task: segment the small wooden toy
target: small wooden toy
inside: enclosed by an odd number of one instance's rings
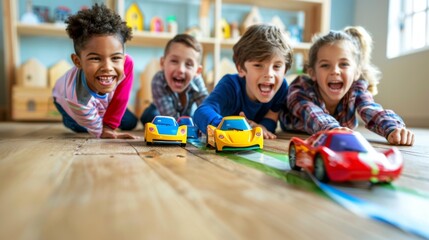
[[[209,15],[210,4],[210,0],[201,0],[200,3],[200,12],[199,17],[200,21],[199,26],[201,30],[202,31],[201,36],[208,37],[210,36],[210,32]]]
[[[254,6],[245,18],[242,24],[242,27],[241,32],[244,33],[247,29],[249,27],[255,24],[262,23],[262,18],[260,14],[259,9],[255,6]]]
[[[176,35],[178,31],[178,27],[177,23],[176,18],[175,16],[168,16],[167,19],[167,30],[168,32],[174,34],[172,35]]]
[[[33,11],[37,16],[40,22],[50,22],[49,15],[49,7],[45,6],[33,6]]]
[[[58,6],[55,10],[54,15],[55,23],[60,24],[64,24],[65,20],[70,16],[71,12],[70,8],[69,8],[65,6]]]
[[[231,31],[229,23],[225,20],[227,19],[222,19],[221,22],[222,35],[224,39],[228,39],[231,38]]]
[[[240,37],[240,33],[238,24],[237,22],[233,22],[230,24],[231,34],[231,38],[234,39],[238,39]]]
[[[195,26],[193,27],[192,27],[188,29],[187,29],[185,33],[190,35],[198,39],[199,37],[200,39],[203,35],[203,31],[199,28],[201,27]]]
[[[160,69],[160,64],[159,59],[154,58],[148,63],[143,71],[140,75],[140,86],[136,96],[135,111],[137,115],[138,116],[142,116],[141,115],[146,108],[150,105],[152,101],[151,82],[153,77]]]
[[[48,73],[48,77],[49,87],[53,88],[57,80],[63,75],[70,69],[71,69],[72,65],[70,64],[65,60],[61,60],[49,68]]]
[[[164,25],[162,19],[159,17],[154,17],[151,19],[150,26],[150,31],[153,32],[163,32],[164,30]]]
[[[143,31],[144,27],[144,17],[142,12],[139,7],[137,3],[133,2],[127,10],[125,16],[125,18],[127,25],[135,31]]]
[[[28,87],[47,87],[48,84],[47,79],[47,68],[37,60],[33,58],[27,61],[20,66],[18,70],[17,81],[17,86]]]

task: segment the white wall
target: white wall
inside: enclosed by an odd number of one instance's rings
[[[379,94],[375,96],[375,100],[386,108],[393,110],[401,116],[409,127],[429,127],[429,50],[400,57],[393,59],[387,59],[386,55],[389,0],[359,0],[355,2],[355,25],[360,25],[365,27],[371,34],[374,40],[374,47],[373,60],[374,64],[378,66],[383,73],[383,77],[379,86]]]

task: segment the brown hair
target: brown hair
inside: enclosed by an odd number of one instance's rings
[[[233,60],[236,66],[238,66],[245,70],[244,62],[249,61],[263,61],[267,59],[271,59],[275,54],[280,54],[284,58],[286,65],[285,72],[290,69],[292,64],[293,52],[286,35],[277,27],[273,25],[263,24],[257,24],[249,27],[240,39],[233,47]]]
[[[175,37],[168,41],[168,42],[164,50],[164,58],[169,52],[170,48],[173,43],[181,43],[193,49],[197,52],[201,54],[199,54],[199,59],[196,60],[199,62],[200,62],[203,51],[201,44],[196,40],[196,38],[188,34],[177,34]]]

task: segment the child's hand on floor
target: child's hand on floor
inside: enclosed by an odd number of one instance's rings
[[[137,139],[140,137],[127,133],[118,133],[116,132],[112,129],[106,126],[103,126],[103,130],[101,135],[100,138],[113,139]]]
[[[247,122],[248,122],[251,127],[254,128],[258,126],[262,128],[264,137],[264,139],[276,139],[277,137],[276,135],[269,131],[262,125],[260,125],[251,120],[247,119],[247,118],[244,113],[245,112],[240,112],[240,114],[238,115],[245,117]]]
[[[399,145],[405,145],[410,146],[414,144],[414,133],[413,133],[409,130],[405,128],[398,128],[393,131],[388,135],[387,140],[390,144]]]

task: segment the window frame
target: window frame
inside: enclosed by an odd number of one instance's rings
[[[415,1],[424,1],[422,0],[389,0],[389,11],[388,28],[387,49],[386,54],[388,59],[419,52],[429,50],[429,0],[425,0],[426,4],[425,8],[417,9],[414,8]],[[417,28],[419,29],[414,28],[415,21],[419,15],[423,15],[423,29]],[[415,38],[423,31],[424,33],[419,36],[424,36],[425,40],[418,42],[419,38]]]

